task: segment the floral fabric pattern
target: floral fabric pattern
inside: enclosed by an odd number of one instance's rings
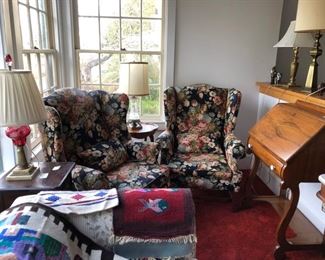
[[[92,168],[101,170],[105,172],[113,169],[117,167],[128,160],[127,152],[124,146],[117,140],[112,139],[108,141],[97,144],[90,148],[79,153],[78,156],[82,159],[85,164]]]
[[[207,84],[196,84],[183,87],[171,87],[166,90],[164,94],[164,101],[167,131],[157,138],[161,148],[161,153],[160,155],[162,162],[169,163],[171,170],[171,181],[177,181],[186,186],[196,186],[219,190],[239,191],[240,183],[242,176],[242,172],[238,170],[237,161],[245,156],[245,150],[243,144],[233,134],[240,105],[241,99],[241,95],[240,91],[233,89],[218,88]]]
[[[132,141],[127,144],[127,151],[129,156],[129,160],[133,161],[144,162],[145,162],[149,164],[153,164],[157,163],[157,158],[159,154],[158,145],[158,143],[152,142],[142,142]]]
[[[38,125],[42,134],[42,145],[45,158],[46,161],[75,161],[77,165],[72,172],[72,180],[77,190],[90,189],[97,189],[113,187],[113,184],[119,185],[118,181],[111,183],[107,177],[111,170],[126,163],[129,159],[139,161],[134,163],[134,173],[131,168],[129,176],[132,180],[124,180],[124,184],[134,185],[139,183],[145,185],[155,183],[159,184],[161,179],[167,178],[168,174],[165,174],[165,170],[160,171],[160,166],[156,165],[158,152],[157,150],[158,144],[151,143],[143,144],[139,143],[132,147],[128,156],[127,151],[131,138],[127,128],[126,117],[129,101],[127,95],[123,94],[110,94],[104,91],[99,90],[87,92],[79,89],[72,88],[58,90],[49,96],[44,98],[44,102],[47,107],[48,115],[48,119],[45,123]],[[144,164],[148,167],[150,174],[144,176],[136,175],[140,172],[138,164]],[[164,186],[164,180],[160,182]],[[117,176],[118,171],[114,171]]]

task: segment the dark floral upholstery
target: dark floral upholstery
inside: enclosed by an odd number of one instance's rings
[[[235,192],[239,191],[241,180],[242,182],[242,173],[237,166],[237,161],[245,156],[245,147],[237,137],[233,133],[235,126],[241,99],[241,94],[238,90],[219,88],[205,84],[196,84],[183,87],[170,87],[164,91],[164,100],[166,123],[167,129],[158,137],[157,141],[160,145],[162,162],[168,164],[171,170],[171,179],[175,183],[192,187],[196,186],[211,189],[231,191]]]
[[[45,161],[75,161],[77,165],[72,172],[72,179],[77,189],[96,189],[113,187],[156,187],[159,183],[163,185],[168,183],[169,172],[167,167],[157,164],[157,159],[159,151],[156,143],[144,142],[146,143],[132,142],[127,128],[126,117],[129,101],[126,94],[112,94],[99,90],[89,92],[78,89],[60,89],[44,99],[48,115],[48,120],[40,125],[40,131],[42,135],[42,144]]]

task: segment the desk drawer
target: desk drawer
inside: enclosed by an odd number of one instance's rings
[[[282,178],[283,176],[283,172],[285,164],[280,160],[265,147],[261,144],[255,139],[249,136],[248,143],[249,148],[253,151],[254,155],[261,159],[270,169],[280,177]]]

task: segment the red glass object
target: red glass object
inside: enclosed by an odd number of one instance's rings
[[[24,126],[16,127],[8,127],[5,132],[8,137],[12,139],[13,143],[17,146],[24,146],[26,143],[26,139],[29,134],[30,134],[31,130],[29,126],[27,125],[22,125]]]

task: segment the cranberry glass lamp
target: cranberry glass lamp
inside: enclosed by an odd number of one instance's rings
[[[6,135],[13,140],[13,142],[17,149],[17,165],[7,177],[7,180],[27,180],[32,178],[36,170],[36,168],[28,163],[25,156],[24,147],[26,143],[26,139],[30,132],[29,124],[33,124],[45,121],[47,117],[44,105],[36,84],[34,77],[30,71],[14,70],[10,71],[6,70],[0,70],[0,127],[5,126],[9,126],[6,130]]]

